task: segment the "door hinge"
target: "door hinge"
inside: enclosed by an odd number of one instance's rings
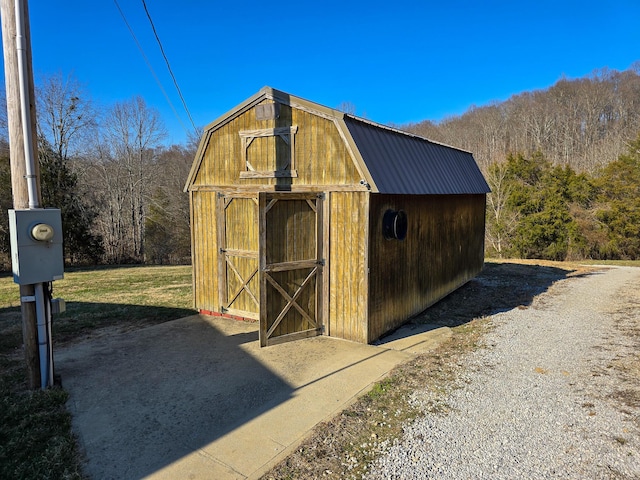
[[[324,267],[325,265],[325,259],[321,259],[317,261],[316,264]]]

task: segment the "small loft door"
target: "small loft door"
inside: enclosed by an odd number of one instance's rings
[[[273,193],[261,192],[259,197],[260,236],[259,249],[260,305],[260,345],[265,346],[322,334],[322,287],[323,283],[322,220],[322,210],[323,194]]]

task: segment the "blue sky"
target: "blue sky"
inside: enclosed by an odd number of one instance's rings
[[[640,4],[637,0],[583,1],[411,1],[280,1],[145,0],[196,126],[202,127],[267,85],[334,108],[347,101],[355,106],[357,114],[384,124],[403,124],[427,119],[435,121],[524,91],[547,88],[564,75],[571,78],[581,77],[601,67],[624,70],[640,58]],[[141,0],[117,0],[181,119],[176,117],[140,53],[113,0],[29,0],[34,74],[73,73],[96,103],[105,106],[140,95],[161,114],[169,132],[168,143],[183,143],[190,124],[156,43]]]

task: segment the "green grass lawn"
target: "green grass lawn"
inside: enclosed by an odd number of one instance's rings
[[[62,388],[54,388],[44,391],[28,391],[22,345],[22,324],[19,301],[19,291],[11,276],[0,276],[0,478],[41,479],[83,479],[80,456],[71,428],[71,418],[65,407],[68,395]],[[54,282],[53,296],[63,298],[67,305],[67,311],[53,318],[53,347],[87,337],[104,328],[126,331],[172,320],[193,314],[191,272],[191,266],[131,267],[76,269],[66,272],[63,280]]]

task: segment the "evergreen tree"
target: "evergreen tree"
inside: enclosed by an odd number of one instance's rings
[[[610,163],[603,170],[598,179],[598,185],[600,189],[599,206],[596,215],[606,230],[607,240],[600,248],[600,252],[603,258],[610,259],[618,258],[623,259],[640,259],[640,135],[628,145],[628,153],[619,156],[618,160]]]
[[[587,211],[594,194],[594,190],[588,177],[584,174],[578,175],[569,167],[552,166],[539,152],[528,158],[521,154],[513,154],[508,156],[506,164],[500,167],[504,172],[501,188],[505,197],[501,223],[494,218],[488,218],[487,231],[499,231],[509,237],[502,240],[508,254],[522,258],[533,258],[553,260],[564,260],[568,257],[581,257],[588,254],[589,249],[581,228],[574,218],[574,213]],[[492,166],[489,171],[496,171],[498,167]]]
[[[13,208],[12,189],[11,180],[10,159],[8,153],[8,145],[4,141],[1,150],[7,153],[0,155],[0,270],[10,267],[11,262],[10,255],[9,223],[8,218],[8,209]]]

